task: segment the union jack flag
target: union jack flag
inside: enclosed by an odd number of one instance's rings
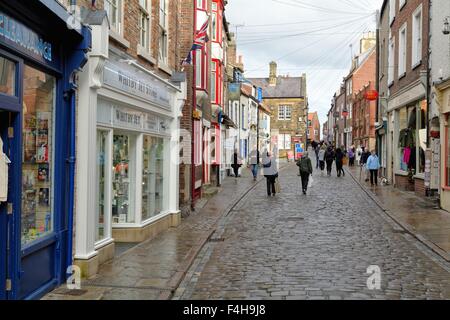
[[[209,16],[208,18],[202,26],[196,33],[194,39],[195,42],[205,42],[205,43],[209,41],[208,33],[209,21]]]
[[[194,43],[191,48],[186,58],[182,60],[182,66],[187,65],[191,65],[192,63],[192,52],[196,50],[202,49],[204,45],[200,43]]]

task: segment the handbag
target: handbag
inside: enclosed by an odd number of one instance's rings
[[[312,177],[313,176],[311,176],[308,182],[308,188],[311,188],[314,181]]]
[[[275,184],[275,191],[276,193],[280,193],[281,191],[281,187],[279,181],[278,177],[277,179],[276,177]]]
[[[263,167],[266,168],[270,168],[271,166],[271,160],[269,163],[265,164],[263,164]]]

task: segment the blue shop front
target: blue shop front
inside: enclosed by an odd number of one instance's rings
[[[91,32],[86,27],[70,28],[68,12],[55,0],[1,0],[0,5],[0,294],[0,299],[36,299],[65,281],[67,268],[72,264],[72,252],[74,180],[75,158],[76,72],[86,63],[87,53],[91,45]]]

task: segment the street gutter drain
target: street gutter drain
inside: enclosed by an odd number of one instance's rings
[[[225,238],[221,237],[219,238],[212,238],[208,241],[213,242],[224,242],[225,240]]]

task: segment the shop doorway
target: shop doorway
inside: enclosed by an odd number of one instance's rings
[[[7,275],[7,213],[7,202],[0,202],[0,283],[6,283]],[[0,154],[2,158],[4,152],[7,156],[9,153],[8,146],[7,131],[8,125],[7,121],[8,113],[0,108],[0,147],[1,145]],[[6,299],[6,291],[4,286],[0,286],[0,299],[2,300]],[[0,161],[4,161],[2,159],[0,157]],[[0,183],[4,183],[4,181],[0,181]]]

